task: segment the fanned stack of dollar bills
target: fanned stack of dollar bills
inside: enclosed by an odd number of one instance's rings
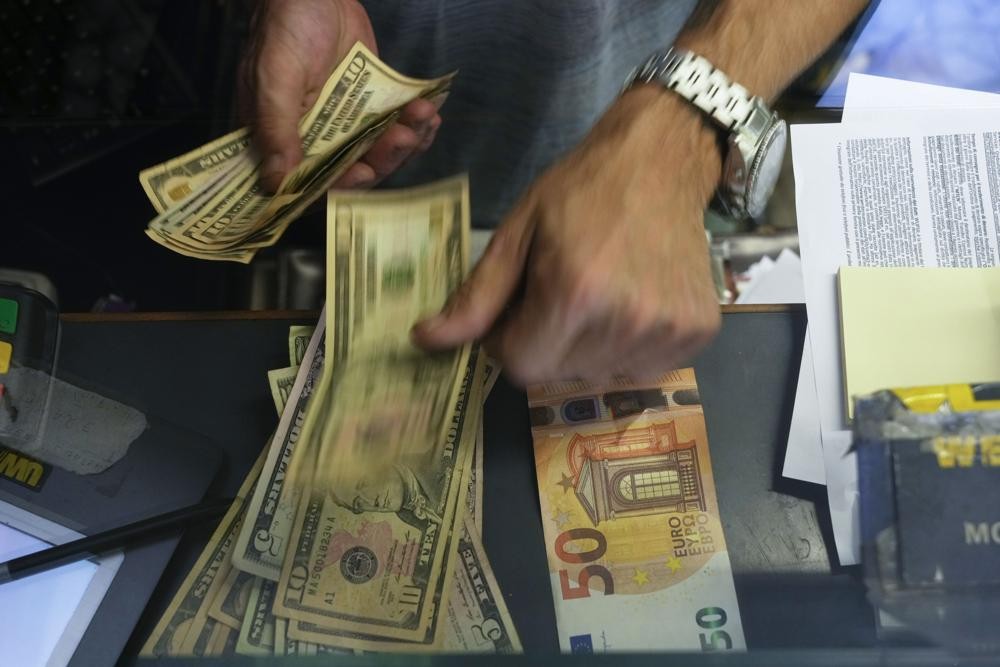
[[[144,655],[310,655],[330,652],[391,651],[518,652],[521,645],[482,545],[482,405],[499,369],[471,346],[432,356],[414,349],[407,336],[411,322],[440,307],[465,274],[468,249],[468,185],[463,176],[409,191],[329,195],[328,304],[317,328],[292,327],[289,337],[290,367],[267,374],[280,419],[276,432],[242,486],[235,501],[143,648]]]
[[[313,106],[299,124],[304,159],[271,196],[264,191],[259,183],[261,160],[251,142],[249,129],[238,130],[192,151],[141,172],[138,178],[158,214],[149,224],[146,233],[154,241],[181,254],[202,259],[250,262],[258,250],[276,243],[290,223],[323,194],[354,163],[395,120],[406,103],[422,97],[442,105],[454,74],[430,80],[411,79],[392,70],[358,42],[329,78]]]

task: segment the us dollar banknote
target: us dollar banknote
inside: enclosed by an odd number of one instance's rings
[[[394,448],[407,441],[397,435],[406,430],[409,439],[421,437],[441,442],[464,372],[470,349],[469,345],[428,356],[413,345],[409,333],[413,323],[429,313],[437,312],[463,281],[468,262],[469,206],[467,177],[461,176],[420,187],[394,191],[330,193],[327,210],[327,363],[320,389],[322,397],[307,418],[304,433],[324,452],[326,469],[339,471],[338,460],[353,462],[364,460],[369,467],[391,461],[400,453]],[[332,428],[346,433],[369,409],[381,411],[384,416],[368,415],[379,420],[382,446],[369,446],[370,439],[363,438],[334,447],[321,445],[330,441]],[[352,387],[332,398],[334,381],[339,389]],[[400,410],[392,419],[384,410]],[[386,382],[373,382],[377,376]]]
[[[217,622],[212,618],[201,619],[199,624],[191,628],[185,638],[185,644],[176,655],[202,657],[208,656],[228,634],[232,629]]]
[[[462,512],[460,508],[469,467],[475,427],[481,407],[476,404],[481,388],[481,367],[473,353],[452,413],[451,427],[442,441],[425,447],[409,447],[392,465],[370,467],[363,464],[334,478],[323,476],[304,493],[281,579],[274,613],[286,618],[343,633],[341,646],[371,650],[409,650],[399,642],[431,646],[437,638],[428,632],[447,603],[437,590],[447,591],[456,552],[448,546]],[[324,637],[305,634],[296,638],[324,644]]]
[[[251,135],[247,128],[241,128],[214,141],[168,161],[141,171],[139,177],[142,187],[157,213],[163,213],[196,192],[204,189],[233,169],[250,166],[251,156],[249,150]]]
[[[315,326],[292,325],[289,329],[288,343],[289,355],[289,362],[291,366],[297,366],[301,364],[306,352],[306,350],[315,330]]]
[[[238,632],[226,625],[218,622],[212,630],[202,657],[218,657],[232,655],[235,653],[236,643]]]
[[[202,655],[208,647],[212,632],[217,622],[206,615],[211,600],[210,595],[218,589],[216,582],[222,569],[228,566],[229,553],[237,530],[246,510],[247,499],[264,461],[263,454],[257,461],[240,488],[232,505],[222,519],[199,557],[141,650],[142,656]]]
[[[284,368],[269,370],[267,375],[270,392],[278,415],[280,416],[284,410],[285,406],[290,395],[299,371],[299,366],[292,366]]]
[[[248,603],[249,593],[254,577],[231,566],[221,586],[215,594],[210,604],[207,612],[209,617],[226,626],[238,631],[241,627]]]
[[[399,642],[393,650],[412,652],[432,651],[436,652],[509,654],[522,652],[520,640],[481,542],[475,534],[470,518],[466,515],[463,519],[460,531],[451,537],[448,548],[457,548],[454,576],[451,580],[446,612],[436,616],[428,630],[426,641],[418,643]],[[316,648],[332,651],[348,650],[345,645],[374,639],[358,634],[331,630],[308,623],[277,618],[278,635],[288,646],[287,655],[315,654]],[[299,641],[293,637],[309,637],[311,641]],[[384,642],[374,644],[384,650]],[[443,599],[439,588],[438,599]]]
[[[468,182],[462,177],[407,191],[387,193],[331,194],[328,204],[327,356],[335,360],[326,371],[314,409],[309,409],[302,438],[307,445],[295,454],[304,488],[280,582],[274,613],[282,617],[389,641],[424,642],[431,619],[441,606],[431,604],[438,581],[449,574],[449,552],[441,547],[454,527],[474,437],[475,420],[463,436],[466,418],[481,411],[481,365],[471,358],[469,346],[450,353],[427,355],[415,349],[408,336],[411,325],[424,314],[438,310],[464,277],[468,252]],[[321,566],[341,558],[341,569]],[[304,581],[310,572],[323,575]]]
[[[592,652],[642,650],[744,650],[745,640],[715,488],[706,429],[693,368],[666,373],[654,382],[636,385],[621,380],[604,385],[566,382],[529,387],[528,392],[541,511],[561,648],[565,651]]]
[[[451,594],[448,601],[443,647],[445,651],[463,653],[486,653],[503,654],[520,653],[522,649],[519,637],[478,534],[479,529],[472,521],[470,516],[466,515],[461,525],[457,545],[457,556]]]
[[[473,462],[468,487],[466,506],[468,513],[476,527],[480,538],[482,538],[483,514],[484,476],[484,422],[480,420],[474,447]],[[484,356],[483,406],[497,380],[500,369],[499,362],[488,356]]]
[[[244,617],[237,642],[236,651],[240,655],[261,656],[269,656],[274,654],[275,628],[274,616],[271,610],[276,586],[275,582],[260,578],[255,576],[249,594],[247,612]]]
[[[484,448],[483,450],[484,434],[482,420],[478,427],[473,449],[473,461],[470,471],[465,502],[465,509],[482,537],[483,485]]]
[[[285,490],[285,481],[291,459],[299,441],[314,388],[318,386],[324,370],[326,318],[322,314],[311,339],[266,456],[260,476],[248,505],[247,516],[235,542],[232,558],[235,567],[245,572],[274,581],[279,577],[298,505],[298,492],[293,489]]]
[[[287,477],[294,478],[299,466],[312,475],[321,441],[326,435],[335,402],[358,400],[355,392],[345,392],[345,398],[332,396],[333,373],[353,357],[355,365],[386,369],[398,360],[433,373],[450,375],[449,382],[429,382],[429,376],[414,375],[406,381],[386,383],[379,391],[396,393],[397,405],[414,404],[408,409],[419,417],[421,405],[433,412],[433,423],[444,428],[441,417],[447,414],[458,387],[468,347],[429,358],[417,350],[409,340],[409,327],[424,314],[438,310],[462,281],[468,257],[468,181],[462,176],[403,191],[355,194],[339,193],[328,200],[327,301],[322,376],[310,369],[310,377],[317,377],[316,409],[304,412],[301,440],[317,442],[313,451],[292,457]],[[362,458],[372,465],[375,454],[385,459],[391,451],[364,447],[360,441],[350,445],[363,447]],[[290,489],[286,482],[281,496],[297,503],[298,489]],[[398,395],[406,391],[424,392],[419,403]],[[354,451],[327,451],[333,455],[355,460]],[[356,367],[349,373],[367,375]],[[342,372],[336,382],[344,383]]]
[[[453,178],[420,188],[383,194],[369,193],[358,197],[344,195],[329,201],[328,217],[332,215],[334,240],[328,255],[328,304],[311,340],[276,433],[232,556],[234,565],[244,571],[273,580],[278,579],[297,509],[300,489],[285,487],[294,453],[303,434],[310,402],[326,371],[358,348],[366,356],[385,354],[389,358],[414,350],[407,336],[410,325],[422,315],[439,307],[463,277],[468,244],[468,184],[465,178]],[[322,408],[312,416],[316,423],[327,418],[332,397],[317,399]],[[443,393],[440,386],[424,383],[439,396],[448,391],[455,392],[454,377]],[[360,276],[380,276],[381,280],[356,279]]]
[[[488,398],[494,387],[502,369],[499,361],[487,355],[485,359],[484,390],[484,401]]]
[[[288,620],[275,616],[275,656],[305,656],[328,655],[350,655],[356,652],[352,649],[301,641],[290,637],[287,632]]]
[[[225,594],[224,587],[232,571],[231,552],[233,541],[243,519],[242,515],[230,533],[226,535],[220,553],[221,561],[210,584],[209,583],[202,602],[190,623],[190,628],[180,646],[180,655],[204,655],[213,642],[213,637],[217,637],[216,629],[217,625],[227,625],[208,615],[216,599]]]
[[[143,171],[139,179],[159,215],[148,225],[147,236],[163,246],[192,257],[248,262],[259,249],[275,243],[289,223],[327,190],[377,139],[392,124],[402,107],[421,96],[441,105],[453,75],[427,80],[407,78],[387,66],[361,44],[357,43],[331,75],[315,103],[299,124],[304,159],[271,196],[264,192],[260,183],[260,158],[255,153],[247,131],[238,131],[182,156]]]

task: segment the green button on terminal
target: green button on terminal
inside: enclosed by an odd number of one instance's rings
[[[0,298],[0,333],[14,334],[16,332],[18,311],[18,302],[12,299]]]

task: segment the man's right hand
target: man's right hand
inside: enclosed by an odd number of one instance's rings
[[[262,0],[258,8],[249,49],[241,65],[240,108],[254,130],[263,157],[262,178],[265,186],[273,191],[303,157],[297,123],[315,101],[330,74],[358,40],[377,53],[373,30],[365,9],[355,0]],[[409,156],[430,147],[441,121],[434,104],[419,98],[405,107],[399,121],[387,130],[378,141],[334,186],[340,188],[359,188],[371,186],[398,168]]]

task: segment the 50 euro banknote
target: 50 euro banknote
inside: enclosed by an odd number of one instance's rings
[[[717,503],[706,429],[693,368],[666,373],[653,383],[637,385],[617,381],[600,387],[579,382],[555,383],[530,387],[528,393],[542,518],[561,648],[575,653],[640,650],[732,650],[746,648],[730,562]]]

